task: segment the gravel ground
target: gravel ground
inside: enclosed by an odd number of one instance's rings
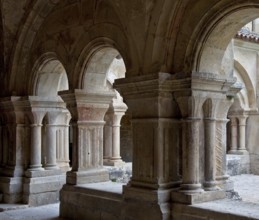
[[[258,203],[259,205],[259,176],[254,175],[250,174],[243,174],[241,175],[235,176],[231,176],[230,179],[234,181],[234,188],[237,193],[238,191],[239,196],[241,197],[242,201],[254,203]]]

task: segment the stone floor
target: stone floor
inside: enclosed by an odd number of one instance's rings
[[[3,220],[60,220],[63,218],[59,218],[59,204],[52,204],[50,205],[46,205],[38,207],[31,207],[27,208],[16,206],[19,209],[13,210],[12,210],[14,207],[11,208],[11,210],[7,210],[3,212],[0,212],[0,219]],[[5,206],[0,204],[0,208],[8,208]]]
[[[237,176],[232,176],[231,178],[235,183],[235,190],[238,191],[239,196],[234,197],[231,199],[226,199],[195,205],[195,207],[203,209],[209,209],[214,211],[218,211],[226,213],[234,212],[244,216],[250,216],[259,220],[259,176],[247,174]],[[10,205],[0,204],[0,220],[62,220],[58,217],[59,215],[59,204],[55,204],[38,207],[29,207],[29,208],[25,205]]]

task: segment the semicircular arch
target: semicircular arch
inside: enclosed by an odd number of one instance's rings
[[[256,92],[254,86],[250,77],[248,73],[245,68],[244,68],[242,64],[236,60],[234,60],[234,68],[236,71],[240,76],[241,77],[244,84],[245,88],[246,91],[242,93],[243,96],[247,96],[246,100],[248,100],[247,107],[248,105],[251,110],[256,109]]]
[[[34,95],[41,96],[56,96],[58,95],[58,91],[68,90],[69,87],[68,82],[66,71],[63,65],[57,57],[55,53],[46,53],[41,56],[40,57],[36,62],[34,66],[33,71],[32,77],[30,83],[30,89],[29,93]]]

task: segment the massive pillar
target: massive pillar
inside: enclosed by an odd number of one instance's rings
[[[100,182],[109,180],[108,173],[103,167],[103,138],[104,116],[115,93],[106,93],[96,94],[98,93],[91,94],[81,90],[73,90],[75,91],[60,92],[60,95],[67,105],[72,117],[73,135],[73,151],[72,170],[67,173],[67,184],[72,185],[93,182]]]
[[[164,73],[159,73],[126,79],[120,79],[115,82],[115,87],[119,92],[132,113],[133,145],[133,164],[132,177],[127,186],[123,188],[124,197],[129,202],[126,207],[125,214],[131,218],[142,219],[137,215],[148,208],[149,212],[145,212],[145,218],[160,219],[168,219],[170,216],[170,190],[179,186],[180,182],[180,171],[179,162],[181,137],[180,139],[181,123],[177,118],[177,105],[174,100],[172,92],[173,85],[170,82],[170,74]],[[132,213],[130,207],[135,207],[136,212]]]

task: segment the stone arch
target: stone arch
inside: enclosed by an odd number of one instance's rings
[[[235,69],[237,74],[239,74],[244,84],[244,86],[245,88],[239,93],[237,97],[240,98],[240,104],[250,109],[251,110],[255,110],[256,108],[256,93],[254,87],[254,86],[248,73],[244,67],[236,60],[234,60],[234,69]]]
[[[208,21],[203,24],[203,28],[200,27],[198,37],[196,34],[195,38],[200,40],[195,40],[192,38],[195,42],[195,46],[191,48],[194,59],[190,62],[192,65],[192,71],[197,72],[203,72],[216,74],[223,75],[228,75],[221,68],[222,60],[226,49],[230,41],[240,28],[246,24],[250,21],[258,17],[259,7],[258,3],[242,3],[240,0],[240,4],[233,3],[228,5],[219,13],[211,15],[211,19],[207,17]],[[213,7],[211,10],[213,11]]]
[[[117,78],[121,78],[125,77],[125,67],[124,70],[124,74],[118,73],[117,76],[112,76],[111,73],[110,68],[115,65],[116,60],[122,59],[118,51],[112,48],[107,47],[101,49],[97,51],[91,56],[90,61],[87,66],[84,74],[82,84],[82,88],[87,91],[92,91],[92,92],[100,89],[103,90],[110,90],[111,88],[111,83],[113,83],[114,79]]]
[[[38,96],[56,96],[58,95],[58,91],[68,90],[69,89],[68,80],[65,68],[62,64],[57,58],[54,53],[46,53],[39,58],[35,65],[33,69],[33,76],[31,82],[30,94],[31,93]]]
[[[90,63],[90,61],[95,54],[97,52],[103,50],[111,51],[114,50],[112,53],[115,54],[115,49],[118,53],[113,57],[115,58],[119,53],[122,58],[126,69],[125,76],[126,77],[132,70],[134,64],[132,64],[131,56],[122,46],[126,41],[127,40],[122,37],[119,42],[115,42],[112,38],[104,37],[99,37],[97,36],[96,38],[89,42],[85,45],[78,45],[74,48],[83,48],[80,53],[77,63],[76,63],[74,72],[73,77],[73,85],[79,88],[83,88],[83,84],[85,75],[85,71],[89,67]],[[96,27],[98,30],[93,30],[92,36],[96,31],[97,33],[99,29],[100,28]],[[85,36],[81,36],[82,40]],[[84,41],[78,40],[80,41],[78,42],[86,42]],[[118,30],[114,30],[119,33]],[[110,53],[105,53],[108,54]]]
[[[108,109],[105,115],[104,119],[106,123],[104,127],[104,165],[118,165],[124,163],[121,159],[120,151],[121,147],[120,144],[121,140],[120,135],[120,131],[119,127],[125,127],[121,123],[121,119],[124,115],[130,119],[130,116],[125,114],[127,107],[122,98],[120,94],[113,88],[113,84],[116,79],[125,77],[126,68],[123,59],[118,50],[113,47],[109,47],[106,45],[95,48],[87,58],[85,66],[82,70],[82,77],[81,88],[87,93],[114,93],[114,97],[112,98]],[[116,155],[113,153],[117,152]]]

